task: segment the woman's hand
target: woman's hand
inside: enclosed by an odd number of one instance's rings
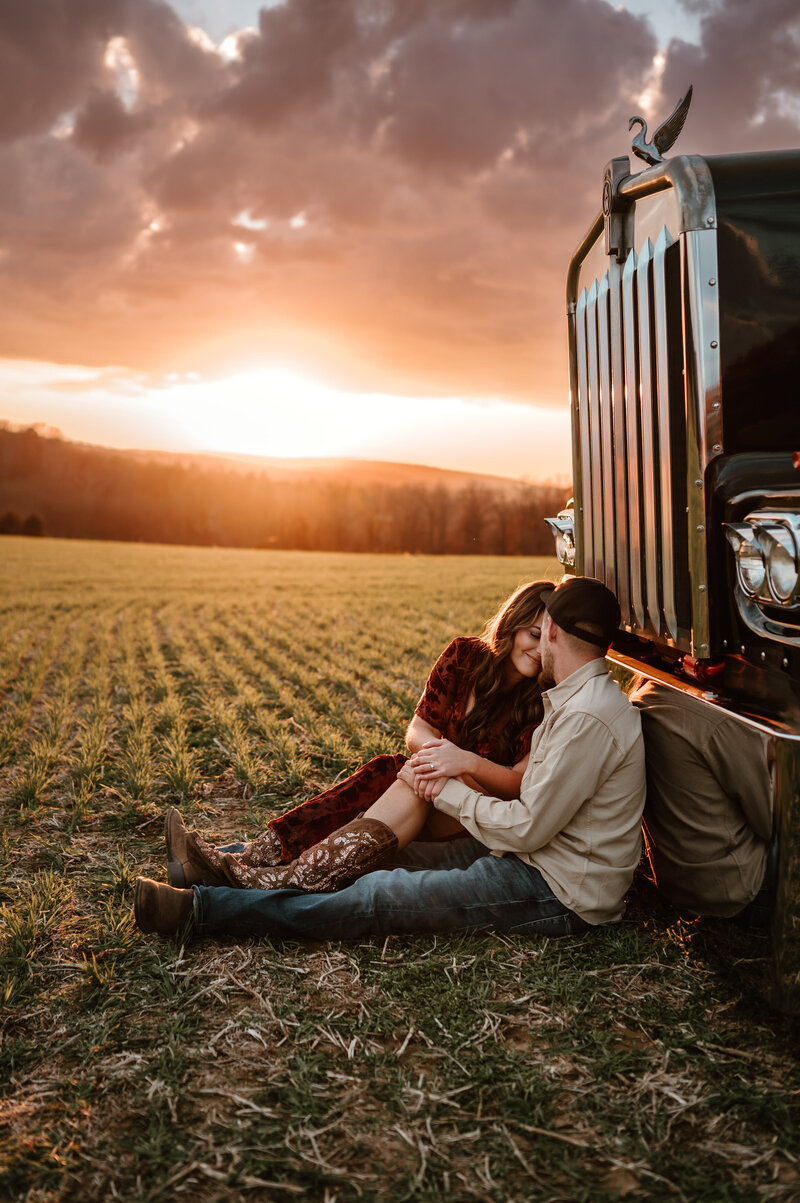
[[[411,757],[410,764],[422,782],[431,782],[435,779],[455,777],[465,773],[474,773],[481,759],[474,753],[463,750],[449,740],[437,739],[426,742],[421,749]]]

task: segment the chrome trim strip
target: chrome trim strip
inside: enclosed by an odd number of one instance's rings
[[[669,404],[669,359],[665,253],[674,240],[665,226],[661,231],[656,242],[653,264],[653,287],[656,381],[656,397],[660,470],[659,475],[660,493],[659,500],[661,549],[671,549],[674,543],[672,476],[672,451]],[[673,554],[669,550],[659,556],[661,567],[661,600],[667,640],[674,644],[678,635],[678,626]]]
[[[591,534],[587,532],[584,520],[584,499],[589,493],[589,480],[584,483],[585,463],[584,449],[589,444],[578,437],[582,427],[584,402],[586,394],[581,391],[581,374],[585,372],[585,358],[580,355],[580,334],[583,319],[578,318],[577,288],[583,261],[603,232],[604,224],[603,214],[599,211],[570,260],[566,284],[566,302],[569,330],[569,366],[570,378],[573,479],[573,492],[575,503],[575,543],[576,571],[581,571],[587,560],[586,539],[591,539]],[[585,349],[585,327],[583,345]]]
[[[658,580],[660,545],[656,506],[655,468],[658,451],[655,439],[653,401],[653,348],[651,344],[651,318],[650,285],[653,273],[653,245],[649,237],[640,253],[637,270],[641,419],[640,457],[643,486],[641,500],[644,521],[643,525],[646,611],[653,631],[659,636],[661,627]]]
[[[602,505],[604,562],[602,566],[604,583],[617,594],[615,541],[616,517],[614,490],[615,473],[614,468],[613,419],[610,350],[610,286],[609,273],[606,272],[599,284],[597,313],[598,319],[598,344],[601,424],[600,437],[602,452]]]
[[[645,620],[642,587],[642,554],[640,516],[641,494],[638,409],[638,366],[635,286],[637,277],[637,256],[633,250],[629,253],[622,275],[623,338],[625,367],[626,426],[628,517],[629,548],[630,620],[632,628],[644,632]]]
[[[613,446],[612,450],[614,479],[615,551],[615,585],[624,624],[630,625],[629,549],[626,476],[627,454],[622,317],[621,267],[614,259],[609,272],[610,292],[610,309],[611,401]]]
[[[590,568],[594,561],[594,546],[592,520],[592,471],[589,430],[590,419],[588,394],[586,316],[588,293],[584,287],[578,300],[575,314],[576,332],[578,387],[575,402],[578,413],[578,428],[580,432],[580,456],[581,478],[580,494],[576,498],[576,510],[578,517],[578,529],[581,535],[580,541],[576,548],[576,565],[584,575],[592,575]]]
[[[603,516],[602,511],[603,489],[603,465],[601,447],[601,411],[599,391],[599,375],[597,337],[598,286],[595,279],[589,290],[587,302],[587,323],[586,338],[589,380],[589,426],[592,475],[591,480],[590,513],[584,515],[585,521],[592,529],[594,555],[591,564],[587,566],[587,575],[598,577],[602,575],[602,570],[605,558],[603,543]]]
[[[620,183],[618,191],[629,203],[669,188],[674,188],[680,211],[680,224],[676,234],[713,227],[716,219],[716,211],[713,184],[709,168],[704,158],[695,156],[677,156],[641,173],[629,177]]]
[[[684,317],[684,352],[687,435],[687,528],[692,614],[691,649],[693,655],[702,658],[711,656],[707,546],[707,500],[705,490],[705,472],[711,460],[722,453],[721,396],[721,366],[719,344],[719,309],[716,229],[689,231],[681,240]]]

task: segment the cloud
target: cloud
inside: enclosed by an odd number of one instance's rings
[[[126,366],[139,372],[222,372],[275,356],[343,386],[375,391],[504,396],[560,403],[567,396],[563,290],[569,256],[599,207],[603,164],[628,148],[627,120],[650,83],[654,121],[664,116],[691,81],[696,99],[678,150],[742,150],[796,143],[800,113],[796,4],[787,0],[704,3],[700,46],[676,40],[667,48],[659,92],[653,32],[645,21],[603,0],[292,0],[260,11],[258,29],[241,34],[234,57],[192,32],[161,0],[5,0],[0,18],[0,355]]]

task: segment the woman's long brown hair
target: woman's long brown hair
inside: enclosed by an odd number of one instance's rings
[[[533,626],[541,618],[544,597],[555,588],[552,581],[538,580],[520,586],[487,623],[481,637],[486,650],[476,669],[471,683],[476,703],[459,725],[457,743],[467,750],[473,749],[490,730],[502,702],[512,701],[512,713],[500,737],[499,762],[510,764],[514,758],[514,751],[523,732],[537,726],[542,716],[541,689],[537,679],[524,678],[510,689],[505,682],[505,669],[517,631]]]

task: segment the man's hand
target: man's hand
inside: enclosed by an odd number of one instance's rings
[[[410,760],[403,765],[398,774],[398,778],[410,786],[419,797],[427,801],[431,801],[438,796],[446,781],[446,777],[429,778],[425,779],[413,768]]]

